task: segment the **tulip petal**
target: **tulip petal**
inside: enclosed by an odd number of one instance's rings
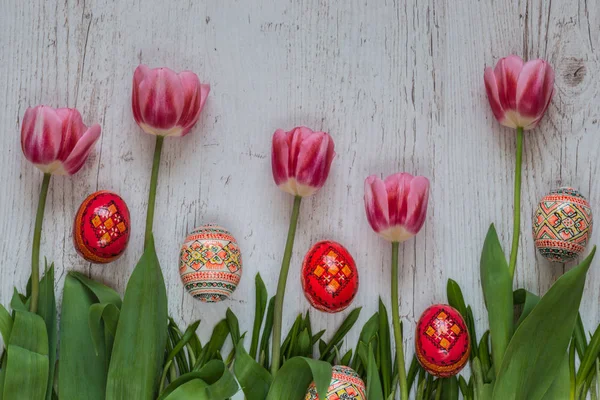
[[[84,133],[67,158],[63,163],[64,170],[70,175],[72,175],[81,169],[94,145],[100,136],[101,132],[100,125],[94,124]]]
[[[61,108],[56,110],[57,115],[62,119],[62,137],[60,149],[57,159],[61,161],[65,161],[71,153],[81,137],[87,129],[78,110],[67,108]]]
[[[283,129],[279,129],[273,134],[272,145],[272,155],[271,159],[272,165],[273,177],[275,182],[278,186],[286,182],[289,177],[289,146],[287,134]]]
[[[365,181],[364,189],[365,193],[364,195],[365,209],[369,223],[375,232],[380,232],[389,228],[390,227],[389,216],[388,196],[385,183],[381,179],[374,175],[368,177]]]
[[[313,132],[304,138],[297,156],[296,164],[295,177],[300,184],[315,187],[320,187],[324,184],[329,173],[332,161],[335,154],[333,142],[328,134],[324,132]]]
[[[200,115],[201,107],[200,109],[201,99],[201,85],[198,76],[192,72],[184,71],[179,74],[179,76],[183,90],[183,96],[184,102],[183,111],[177,125],[182,126],[181,137],[188,133],[198,120]]]
[[[429,195],[429,188],[430,184],[428,179],[422,176],[416,176],[410,183],[410,187],[407,198],[407,207],[408,205],[407,219],[405,225],[406,229],[411,232],[416,234],[422,227],[424,223],[426,215]]]
[[[536,125],[543,115],[549,104],[553,95],[554,81],[554,70],[544,61],[539,59],[533,60],[525,64],[521,73],[518,83],[516,96],[518,113],[522,116],[536,119],[531,125]]]
[[[499,94],[498,83],[494,71],[491,67],[485,68],[484,77],[485,86],[489,102],[493,113],[496,119],[502,123],[505,117],[505,111],[500,101]]]
[[[184,105],[183,86],[177,74],[169,68],[164,67],[151,70],[144,77],[137,87],[137,100],[139,105],[143,123],[148,126],[161,130],[169,130],[177,125],[183,112]]]
[[[523,61],[519,56],[512,55],[500,60],[495,67],[495,72],[498,88],[500,102],[505,111],[517,109],[516,95],[519,76],[523,67]]]
[[[37,106],[33,108],[28,108],[24,114],[21,135],[22,150],[27,160],[37,165],[44,165],[49,164],[56,160],[60,150],[62,131],[62,123],[60,118],[52,108],[44,106]]]
[[[389,225],[392,226],[405,225],[408,215],[408,208],[407,199],[410,188],[410,183],[413,179],[412,175],[405,173],[397,173],[387,177],[384,182],[387,191],[389,215]]]
[[[206,101],[210,92],[211,88],[209,84],[201,84],[200,87],[200,94],[201,98],[200,103],[200,107],[199,112],[201,112],[204,107]]]

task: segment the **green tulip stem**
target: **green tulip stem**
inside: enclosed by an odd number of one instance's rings
[[[399,309],[399,296],[398,283],[399,279],[398,270],[398,258],[399,242],[392,242],[392,274],[391,281],[392,309],[392,316],[396,350],[396,361],[398,372],[401,397],[401,400],[408,400],[408,391],[406,373],[403,346],[403,339],[402,330],[400,322]]]
[[[302,197],[296,196],[294,202],[287,238],[276,294],[274,308],[273,330],[272,351],[272,359],[271,372],[274,377],[280,366],[280,354],[282,323],[283,301],[290,264],[297,225]]]
[[[38,308],[39,288],[39,282],[40,248],[42,228],[46,201],[50,182],[51,174],[45,172],[40,193],[34,231],[32,250],[32,260],[31,283],[31,295],[30,310],[32,313],[36,313]]]
[[[509,268],[511,279],[514,279],[514,275],[516,266],[520,231],[520,218],[521,196],[521,177],[523,145],[523,127],[518,127],[517,132],[516,159],[515,177],[514,198],[514,209],[513,234]]]
[[[148,242],[152,234],[155,206],[157,186],[161,155],[164,138],[163,136],[157,136],[152,169],[149,193],[146,223],[145,234],[145,247]]]

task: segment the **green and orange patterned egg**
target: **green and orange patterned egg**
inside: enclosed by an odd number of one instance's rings
[[[179,270],[185,289],[194,297],[204,302],[217,302],[228,299],[238,286],[242,273],[242,260],[240,250],[236,240],[226,229],[215,225],[206,225],[195,229],[189,234],[181,248],[179,263]]]
[[[365,389],[365,384],[357,373],[352,369],[346,366],[337,365],[332,367],[332,379],[325,400],[366,400]],[[305,400],[319,400],[315,383],[313,382],[309,387]]]
[[[533,217],[533,234],[536,247],[541,255],[553,262],[568,262],[584,252],[592,233],[593,218],[590,205],[586,198],[573,188],[561,188],[551,192],[541,200]]]

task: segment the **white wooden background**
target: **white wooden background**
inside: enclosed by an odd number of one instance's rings
[[[103,134],[86,166],[76,176],[52,178],[40,251],[57,265],[56,293],[60,296],[66,270],[79,270],[122,291],[141,251],[154,138],[143,133],[134,122],[130,106],[132,74],[138,63],[192,70],[213,87],[199,123],[186,138],[166,140],[160,172],[155,236],[168,290],[170,313],[182,324],[201,318],[200,333],[205,339],[229,306],[239,317],[242,329],[251,330],[254,306],[254,275],[260,271],[269,289],[274,294],[292,203],[291,197],[279,191],[271,180],[270,143],[273,130],[302,124],[330,132],[335,141],[337,154],[326,187],[303,203],[285,304],[285,332],[297,314],[310,308],[300,288],[299,271],[303,256],[313,242],[323,239],[339,240],[355,256],[362,284],[353,306],[363,306],[359,326],[376,310],[378,295],[389,305],[390,245],[372,233],[363,211],[363,181],[369,174],[387,175],[401,170],[427,176],[432,182],[427,221],[420,235],[401,247],[401,313],[406,327],[405,345],[411,358],[415,320],[432,303],[445,301],[446,278],[453,277],[461,284],[474,309],[480,334],[487,324],[479,282],[479,254],[489,223],[495,222],[507,253],[511,232],[515,134],[496,123],[487,103],[483,82],[483,68],[512,53],[529,58],[544,57],[556,68],[555,97],[541,126],[525,136],[522,238],[515,284],[541,294],[565,271],[565,266],[549,264],[535,253],[530,230],[533,207],[546,192],[561,185],[573,185],[587,195],[596,210],[600,204],[598,118],[600,23],[600,4],[591,0],[479,0],[379,0],[127,1],[95,0],[35,1],[3,0],[0,22],[0,164],[3,185],[0,191],[0,302],[8,304],[14,285],[23,289],[29,275],[31,240],[42,174],[23,158],[20,148],[20,121],[26,108],[37,104],[78,107],[86,123],[101,123]],[[176,266],[182,238],[195,226],[215,221],[230,229],[240,242],[245,261],[243,280],[230,301],[215,305],[201,304],[184,292]],[[133,233],[128,250],[121,259],[111,265],[91,265],[80,258],[72,246],[71,225],[80,202],[91,192],[102,189],[115,190],[126,200],[132,213]],[[587,330],[599,323],[600,265],[596,262],[589,275],[582,307]],[[348,312],[330,316],[311,309],[315,329],[328,328],[331,334]],[[358,327],[347,337],[353,347],[359,331]]]

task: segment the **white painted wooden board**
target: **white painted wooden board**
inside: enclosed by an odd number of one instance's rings
[[[496,123],[487,103],[483,82],[483,68],[512,53],[529,58],[544,57],[557,69],[555,97],[541,126],[525,136],[522,238],[515,284],[543,294],[568,266],[551,265],[536,254],[530,232],[533,207],[547,191],[564,184],[578,187],[600,211],[598,117],[600,25],[600,3],[587,0],[544,1],[334,0],[171,1],[153,0],[24,1],[3,0],[0,23],[0,166],[3,178],[0,193],[0,302],[8,304],[14,285],[23,289],[29,275],[31,237],[42,174],[23,158],[19,143],[20,121],[26,108],[37,104],[78,107],[86,123],[100,123],[104,132],[87,164],[76,176],[52,178],[40,252],[57,264],[56,292],[60,296],[66,270],[79,270],[122,291],[141,251],[154,138],[141,132],[133,120],[130,106],[132,73],[139,63],[194,71],[213,88],[198,126],[184,139],[168,139],[163,150],[157,202],[156,242],[168,289],[170,315],[184,325],[201,318],[200,334],[205,339],[229,306],[238,315],[242,329],[251,330],[254,307],[254,275],[260,271],[272,295],[275,289],[293,198],[279,191],[271,180],[270,141],[274,129],[303,125],[330,132],[335,141],[337,154],[328,182],[317,195],[303,202],[286,298],[284,333],[298,313],[310,309],[298,283],[301,260],[312,243],[322,239],[338,240],[354,254],[360,273],[361,287],[353,305],[363,307],[359,326],[375,312],[379,295],[389,307],[390,246],[371,231],[363,211],[363,181],[370,173],[385,176],[400,170],[425,175],[432,181],[428,219],[420,235],[401,247],[400,311],[405,325],[405,346],[410,360],[416,319],[432,303],[445,301],[446,279],[457,279],[475,312],[479,335],[487,324],[479,282],[479,254],[489,223],[495,221],[507,254],[511,232],[515,134]],[[200,304],[184,292],[176,267],[180,244],[192,227],[215,221],[230,229],[240,242],[245,261],[243,278],[231,301],[215,305]],[[126,200],[132,213],[133,233],[129,248],[121,259],[107,266],[91,265],[78,257],[71,242],[71,225],[78,205],[89,193],[101,189],[115,190]],[[600,266],[596,261],[589,274],[582,306],[585,325],[589,331],[599,322]],[[348,312],[332,315],[310,310],[315,329],[337,327]],[[355,346],[358,327],[347,338]]]

